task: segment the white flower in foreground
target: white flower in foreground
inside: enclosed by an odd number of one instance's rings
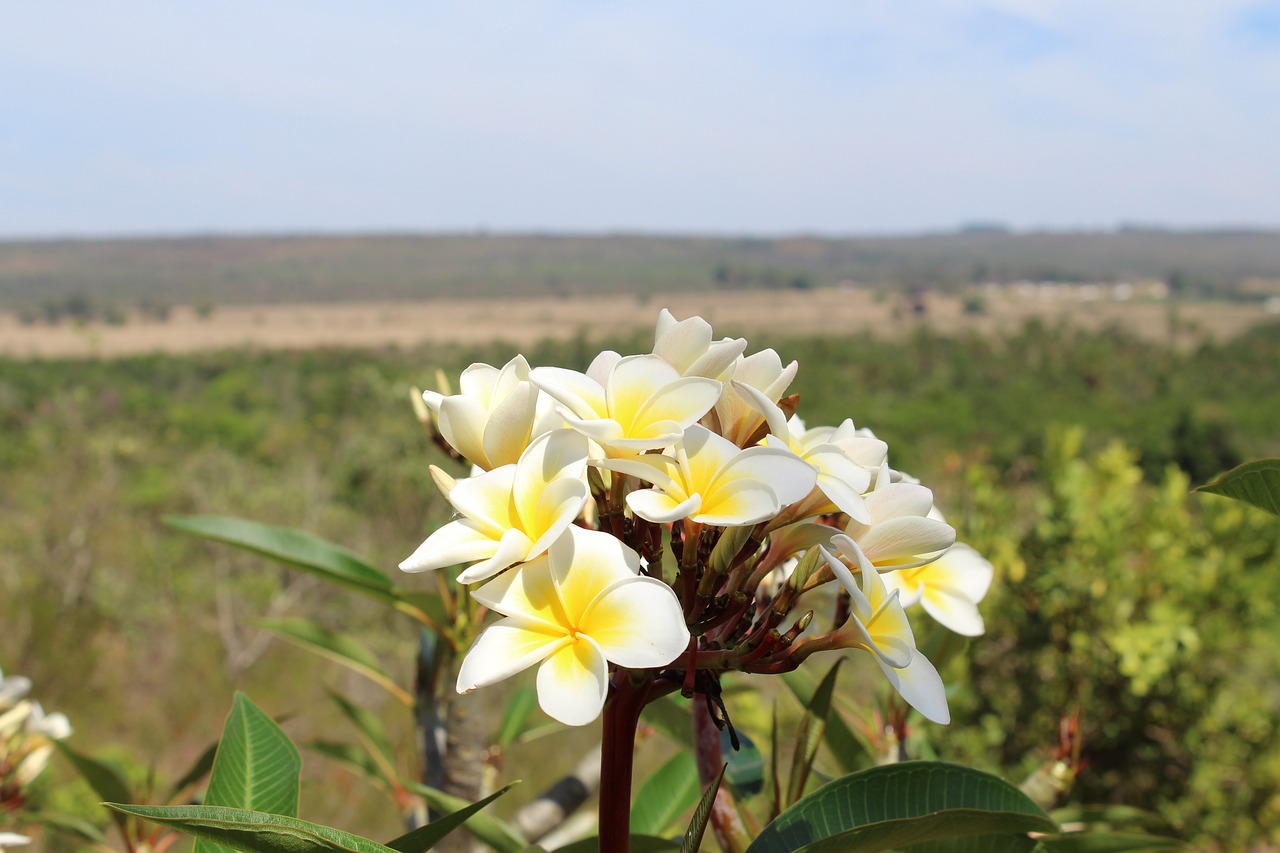
[[[704,424],[737,445],[742,446],[754,435],[764,422],[764,416],[734,383],[739,383],[754,389],[774,405],[782,398],[798,371],[798,362],[793,361],[784,368],[778,355],[773,349],[767,349],[745,357],[739,357],[735,363],[732,374],[733,382],[726,385],[711,414],[704,420]]]
[[[622,356],[607,350],[595,359],[586,374],[561,368],[539,367],[530,372],[531,380],[545,393],[561,404],[559,412],[569,426],[599,444],[609,457],[629,456],[675,444],[685,428],[697,422],[714,404],[723,387],[717,380],[696,376],[681,376],[678,370],[656,355]]]
[[[21,846],[29,844],[31,840],[29,837],[15,833],[9,832],[0,832],[0,848],[4,848]]]
[[[856,564],[855,551],[883,570],[902,569],[920,566],[937,558],[955,542],[955,531],[947,523],[929,515],[933,505],[933,494],[928,488],[910,482],[890,482],[889,469],[884,464],[872,492],[864,496],[869,522],[854,519],[847,525],[844,536],[833,539],[849,559]]]
[[[916,648],[913,634],[896,590],[890,592],[875,567],[864,559],[859,565],[862,582],[860,589],[848,567],[824,549],[819,549],[841,585],[850,595],[851,617],[835,636],[842,646],[861,648],[870,652],[890,682],[904,700],[929,720],[945,724],[950,720],[944,685],[935,668]]]
[[[679,602],[670,587],[656,579],[639,576],[639,555],[609,534],[572,527],[554,542],[547,554],[471,592],[478,601],[505,617],[484,630],[463,660],[456,688],[463,693],[495,683],[538,663],[537,688],[540,705],[548,715],[568,725],[584,725],[599,717],[608,691],[608,663],[631,669],[653,668],[668,665],[687,648],[690,638]]]
[[[529,365],[523,356],[518,355],[500,369],[481,363],[472,364],[461,373],[459,380],[461,394],[446,396],[433,391],[423,391],[423,400],[436,417],[441,436],[470,462],[485,470],[516,462],[535,434],[539,393],[529,380]]]
[[[630,492],[626,503],[636,515],[656,523],[667,523],[687,517],[698,523],[720,526],[741,526],[754,524],[776,516],[782,507],[808,496],[816,480],[814,469],[789,451],[761,446],[744,449],[700,426],[692,426],[685,432],[683,441],[676,447],[674,456],[648,454],[628,459],[606,460],[595,464],[653,483],[655,488]]]
[[[932,618],[951,631],[966,636],[981,636],[985,631],[984,621],[976,605],[985,597],[993,578],[993,565],[969,545],[957,542],[939,558],[925,565],[886,573],[883,577],[889,589],[898,591],[904,608],[919,603]]]
[[[554,430],[535,439],[514,465],[505,465],[475,477],[457,481],[446,497],[462,517],[439,528],[399,567],[406,572],[418,572],[466,563],[474,563],[458,575],[460,583],[474,583],[543,553],[578,516],[589,497],[586,475],[588,444],[585,438],[570,430]]]
[[[701,376],[725,381],[735,361],[745,349],[747,342],[743,338],[712,341],[712,326],[697,315],[678,322],[670,311],[664,307],[660,312],[656,327],[654,354],[673,366],[682,376]]]

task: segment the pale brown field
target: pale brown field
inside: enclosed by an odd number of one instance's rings
[[[1209,337],[1224,339],[1276,317],[1259,304],[1171,303],[1160,301],[1086,301],[1067,291],[1029,297],[1010,292],[987,297],[985,314],[964,313],[960,299],[932,294],[926,299],[924,312],[918,315],[903,296],[878,297],[865,290],[833,288],[809,291],[673,294],[643,300],[628,296],[510,298],[413,302],[221,306],[209,317],[201,318],[190,308],[176,308],[165,322],[131,316],[124,325],[21,325],[15,316],[0,312],[0,355],[21,358],[118,357],[152,352],[179,353],[243,347],[267,349],[406,347],[424,343],[479,344],[500,339],[521,347],[541,339],[570,337],[581,333],[593,340],[652,327],[660,306],[668,307],[678,318],[698,314],[714,323],[717,333],[864,334],[894,338],[922,324],[944,333],[994,333],[1015,330],[1034,317],[1091,329],[1117,324],[1146,339],[1187,346]]]

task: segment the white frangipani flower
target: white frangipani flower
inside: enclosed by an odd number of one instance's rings
[[[726,384],[712,412],[705,421],[706,425],[735,444],[742,446],[754,435],[764,422],[764,417],[734,384],[739,383],[754,389],[774,405],[782,398],[798,371],[798,363],[794,360],[784,368],[778,355],[773,349],[766,349],[748,356],[739,356],[733,367],[732,376],[734,382]]]
[[[670,311],[664,307],[660,312],[656,327],[654,354],[673,366],[682,376],[700,376],[726,381],[736,360],[746,348],[747,342],[743,338],[712,341],[712,326],[697,315],[678,322]]]
[[[873,473],[883,462],[887,453],[887,445],[878,439],[859,434],[849,418],[838,427],[817,427],[807,430],[802,420],[794,416],[789,420],[781,409],[758,389],[735,381],[736,390],[765,418],[771,434],[765,438],[765,445],[789,450],[813,466],[817,473],[817,488],[829,503],[855,520],[870,524],[871,518],[862,495],[871,486]],[[821,511],[824,507],[817,506],[814,510]]]
[[[904,700],[929,720],[946,724],[950,719],[944,684],[935,668],[916,647],[913,633],[896,590],[890,591],[873,565],[864,558],[858,562],[862,581],[860,589],[848,567],[819,545],[821,553],[840,584],[850,595],[851,613],[848,621],[833,637],[841,646],[861,648],[870,652],[892,685]]]
[[[852,519],[845,530],[845,535],[833,539],[849,559],[855,562],[854,553],[862,554],[874,565],[883,570],[903,569],[924,565],[940,556],[955,543],[955,531],[947,523],[929,515],[933,505],[933,494],[928,488],[910,482],[890,482],[889,468],[886,464],[881,466],[874,489],[864,497],[870,521]]]
[[[884,574],[885,582],[890,589],[898,589],[904,608],[919,603],[930,616],[949,630],[965,636],[981,636],[986,628],[977,605],[987,594],[994,575],[994,568],[990,562],[969,545],[957,542],[936,560],[919,567],[902,569]],[[941,513],[934,507],[928,517],[944,521]]]
[[[0,832],[0,848],[17,847],[29,844],[32,840],[28,837],[14,832]]]
[[[471,592],[478,601],[506,617],[485,629],[467,654],[461,666],[456,689],[464,693],[499,681],[538,663],[537,688],[540,705],[548,715],[568,725],[584,725],[599,717],[608,691],[608,664],[637,669],[667,666],[687,648],[690,638],[679,602],[671,588],[657,579],[639,576],[639,555],[607,533],[572,527],[554,542],[547,553]]]
[[[446,396],[433,391],[423,391],[423,400],[436,417],[441,436],[470,462],[484,470],[515,463],[535,435],[539,393],[529,380],[529,365],[523,356],[518,355],[500,369],[481,363],[472,364],[461,373],[459,380],[461,394]]]
[[[697,422],[714,404],[721,392],[721,382],[698,376],[681,376],[675,368],[656,355],[622,356],[607,350],[595,359],[586,374],[561,368],[539,367],[530,372],[530,378],[542,391],[560,403],[559,412],[569,426],[600,445],[608,457],[632,456],[648,450],[667,447],[677,442],[685,428]]]
[[[460,583],[474,583],[544,553],[581,512],[589,496],[586,475],[588,444],[586,438],[570,430],[555,430],[535,438],[515,464],[503,466],[475,477],[457,481],[446,496],[462,517],[439,528],[399,567],[404,571],[417,572],[466,563],[474,563],[458,575]]]
[[[687,517],[695,522],[717,526],[742,526],[755,524],[777,515],[781,508],[808,495],[817,479],[814,469],[789,451],[761,446],[743,449],[699,425],[685,430],[683,441],[675,449],[674,456],[647,454],[629,459],[607,460],[596,464],[654,484],[656,488],[630,492],[626,503],[636,515],[656,523],[666,523]]]

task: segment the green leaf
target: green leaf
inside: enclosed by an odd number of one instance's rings
[[[1035,838],[1024,835],[972,835],[961,837],[944,837],[902,848],[901,853],[1037,853],[1040,849]]]
[[[490,846],[498,853],[522,853],[529,846],[517,830],[498,818],[480,812],[470,816],[463,824],[463,828],[478,840]],[[422,784],[408,780],[401,780],[400,784],[408,790],[422,797],[431,808],[443,813],[451,813],[472,805],[465,800]]]
[[[397,778],[394,749],[382,723],[374,714],[356,705],[337,692],[328,691],[330,696],[347,719],[356,729],[358,739],[385,780],[390,784]],[[469,805],[464,800],[462,805]]]
[[[417,853],[428,849],[469,818],[508,791],[514,785],[508,785],[493,794],[464,808],[439,818],[432,822],[388,842],[386,846],[401,853]]]
[[[939,762],[906,762],[861,771],[831,782],[805,797],[774,820],[748,848],[748,853],[791,853],[803,849],[811,853],[889,850],[938,837],[1024,833],[1028,831],[1057,832],[1057,827],[1044,811],[1014,786],[997,777],[965,767]]]
[[[187,788],[196,784],[211,772],[218,746],[218,742],[210,743],[187,771],[173,784],[168,793],[166,800],[171,801]]]
[[[368,839],[328,827],[285,816],[244,809],[204,806],[148,806],[107,803],[108,807],[121,813],[136,816],[193,835],[206,842],[248,853],[400,853]]]
[[[132,799],[131,788],[119,767],[113,763],[92,757],[76,751],[61,741],[54,741],[57,747],[101,800],[109,802]],[[127,836],[126,817],[117,813],[111,814],[122,834]]]
[[[704,791],[680,846],[681,853],[698,853],[705,830],[710,818],[715,799],[726,770],[726,765],[722,765],[720,771]]]
[[[1040,836],[1039,841],[1043,848],[1051,853],[1134,853],[1138,851],[1163,850],[1184,847],[1184,842],[1176,839],[1137,833],[1101,832],[1082,832],[1056,835]]]
[[[828,714],[823,734],[823,740],[832,756],[845,773],[851,773],[875,764],[870,748],[847,724],[837,708],[833,708],[834,713]],[[802,705],[808,706],[816,687],[803,668],[782,674],[783,682]]]
[[[537,703],[536,689],[528,684],[519,687],[511,694],[506,704],[504,715],[497,737],[497,744],[504,749],[510,746],[523,732],[530,713]]]
[[[1240,501],[1280,517],[1280,459],[1269,458],[1247,462],[1220,475],[1210,483],[1197,487],[1193,491],[1220,495]]]
[[[403,688],[384,670],[374,654],[358,641],[349,636],[327,630],[312,620],[301,618],[254,619],[253,624],[303,648],[357,672],[378,684],[407,706],[411,707],[414,701],[413,696]]]
[[[236,692],[213,762],[209,785],[204,801],[205,806],[243,809],[292,817],[297,815],[300,786],[301,761],[297,748],[274,720],[259,709],[242,693]],[[201,838],[195,843],[194,853],[215,853],[225,848]]]
[[[166,518],[165,523],[176,529],[247,550],[303,570],[335,584],[358,591],[385,603],[394,604],[399,601],[389,577],[348,550],[304,531],[227,516],[184,516]]]
[[[663,832],[678,816],[697,802],[700,794],[696,761],[688,751],[680,751],[650,776],[637,793],[631,813],[630,828],[633,833],[657,835]]]
[[[784,803],[789,805],[797,801],[802,795],[820,743],[831,708],[831,702],[840,667],[844,659],[839,657],[828,671],[807,703],[796,736],[790,773]]]
[[[667,851],[676,851],[681,849],[677,844],[664,838],[632,834],[630,838],[630,847],[631,853],[667,853]],[[556,849],[553,853],[598,853],[599,847],[599,840],[597,836],[593,836]]]

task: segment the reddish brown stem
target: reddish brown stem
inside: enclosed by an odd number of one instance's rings
[[[639,718],[651,682],[647,681],[638,685],[631,681],[629,672],[616,673],[613,682],[613,695],[604,710],[603,721],[599,810],[599,836],[600,850],[621,853],[629,853],[630,829],[631,787],[635,736]]]
[[[720,732],[715,726],[706,696],[701,694],[694,698],[693,709],[693,728],[696,759],[700,783],[705,788],[714,780],[724,764],[720,744]],[[729,793],[723,783],[715,796],[710,817],[710,823],[722,850],[726,853],[744,853],[751,840],[745,828]]]

